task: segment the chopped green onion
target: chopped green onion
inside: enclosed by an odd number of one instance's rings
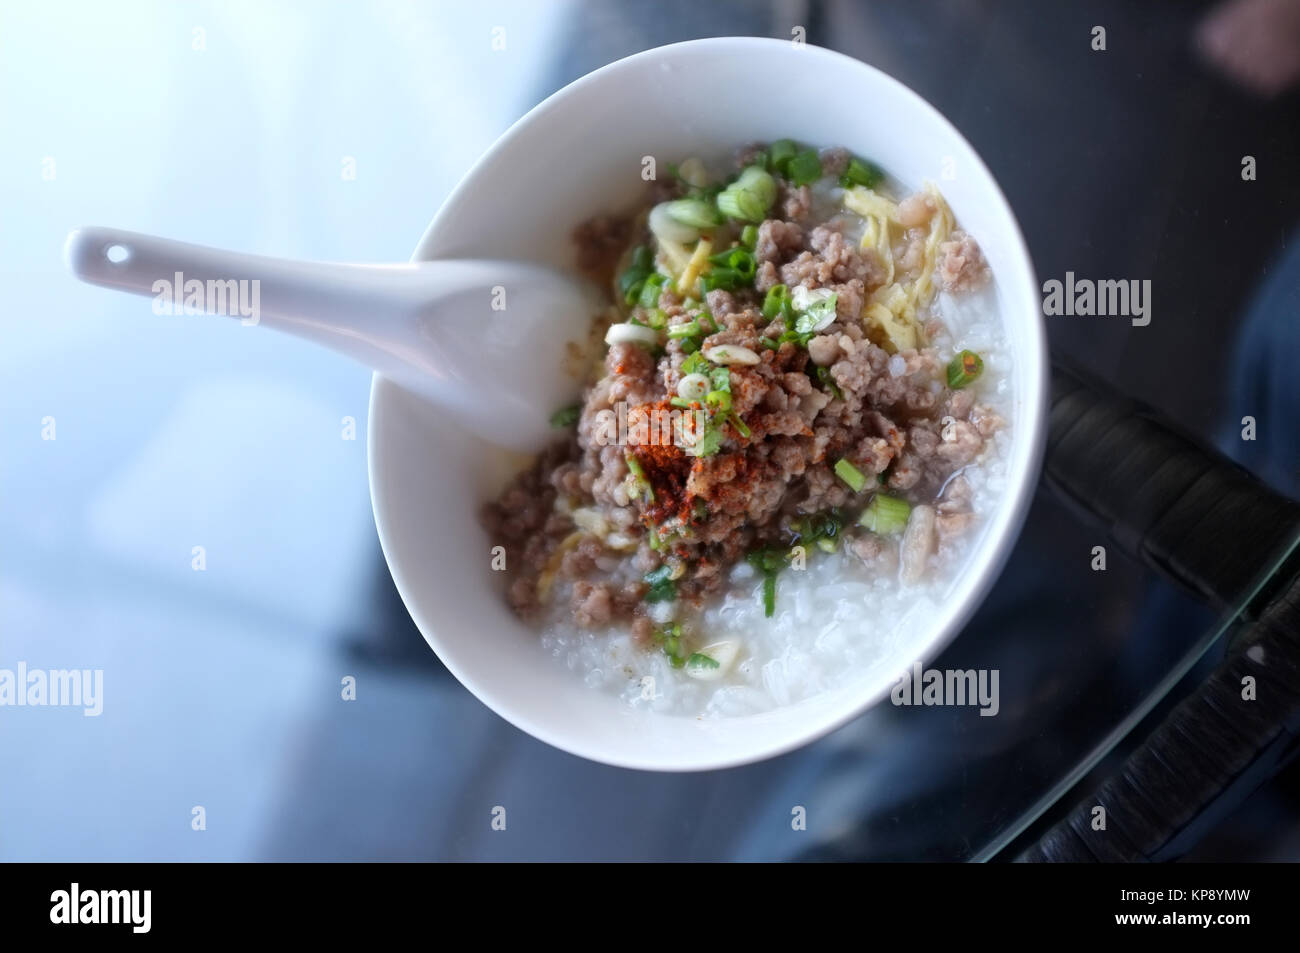
[[[861,492],[866,485],[867,477],[851,462],[847,458],[842,458],[834,464],[834,473],[856,493]]]
[[[808,185],[822,177],[822,167],[820,157],[816,151],[809,149],[798,152],[788,163],[786,175],[790,182],[797,186]]]
[[[697,352],[700,348],[700,342],[694,338],[688,337],[681,340],[681,348],[684,353],[691,354]]]
[[[757,263],[752,251],[742,246],[736,246],[724,250],[711,256],[709,260],[713,265],[725,268],[736,273],[738,277],[746,282],[752,281],[756,272]]]
[[[951,360],[947,368],[947,376],[948,386],[953,389],[959,389],[968,385],[978,378],[983,370],[983,361],[977,353],[969,350],[963,350]]]
[[[770,617],[774,616],[776,591],[776,572],[770,572],[765,575],[763,587],[763,595],[764,611],[765,617]]]
[[[697,228],[706,229],[715,227],[723,222],[717,211],[711,204],[699,199],[687,198],[667,202],[665,208],[668,215],[677,222]]]
[[[711,388],[710,379],[706,374],[701,373],[683,374],[676,385],[676,397],[691,401],[699,401],[704,399]]]
[[[718,197],[717,204],[720,211],[729,218],[752,221],[761,220],[765,212],[749,194],[743,191],[725,190]]]
[[[670,327],[667,330],[667,337],[671,339],[695,337],[702,333],[701,327],[697,319]]]
[[[665,328],[667,324],[667,313],[658,307],[653,307],[648,310],[646,315],[648,326],[657,330],[661,330]]]
[[[766,348],[774,351],[779,350],[780,346],[779,341],[765,336],[760,338],[760,344]]]
[[[653,603],[669,601],[674,601],[678,595],[675,581],[671,577],[672,569],[668,565],[663,565],[647,574],[642,578],[650,586],[645,596],[645,601]]]
[[[757,166],[751,166],[743,170],[738,178],[717,196],[717,207],[725,215],[731,218],[754,223],[761,222],[775,201],[777,192],[776,182],[769,173]]]
[[[790,524],[789,529],[795,541],[803,545],[812,544],[823,552],[832,553],[838,550],[841,540],[842,518],[838,509],[831,510],[796,520]]]
[[[819,381],[824,385],[834,398],[843,400],[843,393],[835,383],[829,368],[820,365],[816,370],[816,375]]]
[[[728,414],[728,420],[731,424],[744,438],[749,439],[752,435],[750,429],[740,417],[738,414],[733,412]]]
[[[789,316],[792,312],[792,307],[789,288],[783,284],[776,284],[769,288],[765,296],[762,308],[763,317],[772,320],[779,316]]]
[[[655,634],[655,639],[661,646],[671,665],[676,668],[680,668],[688,662],[682,646],[682,628],[678,622],[666,627]]]
[[[729,266],[743,272],[748,271],[752,275],[752,267],[755,263],[754,253],[749,249],[738,245],[723,250],[710,256],[710,261],[717,264]]]
[[[689,409],[692,405],[691,401],[679,396],[670,397],[670,404],[675,407]]]
[[[687,661],[687,666],[694,668],[717,669],[721,663],[711,657],[702,653],[696,652],[691,655]]]
[[[858,521],[860,525],[875,533],[886,535],[899,532],[906,526],[911,510],[910,504],[905,500],[880,493],[876,493],[865,510],[861,514]]]
[[[740,238],[741,244],[751,249],[755,247],[757,239],[757,227],[751,224],[745,226],[741,232]]]
[[[720,411],[725,412],[729,411],[732,405],[732,399],[729,392],[717,390],[713,390],[708,393],[705,399],[708,404],[717,406]]]
[[[832,538],[838,535],[842,527],[842,519],[838,508],[812,516],[808,522],[809,532],[818,537]]]
[[[670,202],[663,202],[651,208],[646,220],[646,225],[655,240],[682,243],[693,243],[701,237],[701,229],[693,225],[688,225],[674,217],[669,211]]]
[[[757,192],[762,199],[769,205],[775,201],[777,189],[775,181],[769,173],[761,168],[751,166],[743,170],[735,181],[728,187],[739,187],[749,191]]]
[[[677,168],[670,167],[670,174],[679,179],[689,186],[696,188],[701,188],[708,185],[708,172],[700,158],[692,157],[687,159]]]
[[[840,185],[846,188],[854,186],[863,186],[872,189],[884,179],[884,172],[875,164],[855,157],[851,158],[840,178]]]
[[[736,270],[728,267],[715,266],[709,271],[700,277],[704,292],[715,290],[734,290],[746,283],[745,278]]]
[[[798,152],[798,146],[792,139],[781,139],[772,143],[768,150],[768,165],[771,170],[785,175],[790,161]]]
[[[575,404],[558,410],[550,417],[550,423],[552,427],[563,429],[574,425],[580,417],[581,413],[581,405]]]
[[[666,280],[666,276],[656,272],[647,276],[644,280],[641,291],[638,297],[638,302],[641,307],[648,309],[656,307],[658,302],[661,291]]]
[[[654,496],[653,489],[640,462],[633,453],[625,453],[625,461],[639,492],[643,494],[647,502],[654,502]]]
[[[823,330],[835,321],[837,316],[837,305],[838,293],[833,293],[827,296],[819,298],[808,305],[806,309],[797,315],[793,329],[800,333],[813,333]]]
[[[784,550],[770,546],[762,546],[747,554],[746,560],[759,571],[765,573],[775,573],[785,565]]]
[[[654,270],[652,254],[647,246],[638,246],[633,253],[628,267],[619,277],[619,288],[624,297],[625,303],[630,306],[636,303],[640,296],[645,280]]]

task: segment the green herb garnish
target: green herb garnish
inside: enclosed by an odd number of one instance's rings
[[[671,577],[672,569],[666,564],[644,575],[643,579],[650,586],[644,598],[646,602],[655,603],[659,602],[674,601],[677,597],[677,590],[676,583]]]
[[[947,376],[948,386],[953,389],[960,389],[970,384],[980,376],[983,370],[983,361],[977,353],[969,350],[963,350],[952,359],[947,368]]]
[[[550,418],[550,426],[561,429],[570,427],[577,423],[581,415],[581,405],[575,404],[557,410]]]
[[[853,463],[846,458],[842,458],[834,464],[834,471],[837,476],[856,493],[860,492],[866,487],[867,477]]]
[[[771,618],[774,615],[776,591],[776,573],[769,573],[764,577],[763,592],[763,600],[765,617]]]
[[[756,260],[753,252],[749,249],[742,246],[735,246],[711,256],[709,260],[712,264],[729,268],[735,271],[743,278],[752,281],[756,271]]]
[[[670,201],[666,203],[665,210],[668,216],[676,221],[691,227],[701,229],[709,229],[721,224],[722,219],[713,205],[699,198],[687,198]]]
[[[639,494],[643,495],[647,502],[653,503],[655,499],[653,489],[638,458],[633,453],[625,453],[625,462],[633,478],[634,484]]]
[[[874,164],[855,156],[851,158],[839,180],[840,185],[846,188],[854,186],[863,186],[872,189],[884,179],[884,171]]]
[[[722,366],[712,367],[707,373],[710,379],[711,385],[714,390],[730,393],[730,371],[728,367]]]
[[[654,272],[644,279],[637,303],[643,308],[649,309],[656,308],[666,277],[662,273]]]
[[[754,223],[761,222],[775,201],[777,193],[776,182],[769,173],[759,166],[749,166],[741,172],[738,178],[717,195],[717,209],[728,217]]]
[[[662,629],[655,634],[656,641],[660,644],[671,665],[675,668],[682,668],[688,660],[683,643],[682,628],[679,623],[675,623]]]
[[[790,139],[781,139],[772,143],[767,151],[768,157],[768,167],[773,171],[786,176],[790,161],[799,151],[797,143]]]
[[[725,435],[721,428],[710,424],[705,427],[702,433],[697,434],[695,442],[687,449],[689,454],[696,457],[706,457],[718,452],[721,448]]]
[[[770,617],[774,614],[776,585],[776,577],[785,564],[786,551],[770,546],[763,546],[749,553],[746,558],[748,562],[764,575],[763,594],[765,616]]]
[[[762,307],[763,316],[771,321],[779,316],[789,318],[794,314],[788,287],[784,284],[775,284],[766,293]]]
[[[786,175],[790,182],[796,186],[808,185],[822,177],[822,164],[817,152],[809,148],[796,154],[789,162],[787,166]]]
[[[843,394],[839,387],[835,384],[829,368],[821,366],[816,368],[816,374],[818,381],[824,385],[834,398],[843,400]]]
[[[686,376],[695,373],[700,373],[707,374],[712,368],[711,364],[701,353],[694,353],[687,357],[683,362],[680,369],[682,376]]]
[[[796,316],[793,329],[800,333],[814,333],[818,331],[820,325],[823,329],[835,320],[838,295],[837,292],[814,302]]]
[[[911,509],[910,504],[905,500],[877,492],[859,518],[858,523],[870,531],[883,535],[887,535],[902,531],[907,524]]]
[[[632,306],[638,302],[646,280],[654,271],[653,257],[648,246],[638,246],[633,252],[628,268],[620,275],[618,283],[620,291],[623,295],[625,304]]]

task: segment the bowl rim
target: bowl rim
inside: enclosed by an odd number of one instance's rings
[[[476,683],[440,648],[442,641],[423,617],[407,573],[393,558],[377,466],[376,421],[381,408],[405,391],[377,372],[372,377],[367,419],[367,476],[376,531],[393,583],[410,617],[432,651],[459,683],[492,712],[527,734],[562,751],[595,762],[628,769],[670,773],[719,770],[760,762],[806,746],[855,720],[888,696],[889,684],[863,696],[833,718],[809,721],[808,728],[780,742],[735,754],[723,751],[671,761],[660,755],[648,757],[624,756],[578,737],[560,734],[537,722],[510,699],[496,695],[486,684]],[[1045,447],[1049,365],[1046,332],[1038,303],[1032,327],[1033,341],[1019,341],[1014,349],[1017,359],[1033,363],[1022,376],[1028,392],[1016,394],[1018,414],[1016,424],[1028,450],[1019,469],[1008,464],[1007,484],[1000,510],[1002,526],[989,525],[988,531],[997,533],[983,562],[982,574],[948,622],[913,658],[913,663],[931,663],[962,631],[1001,574],[1023,528],[1038,484]],[[790,40],[769,37],[727,36],[688,40],[639,51],[599,67],[556,90],[513,122],[473,163],[443,201],[416,245],[410,261],[429,260],[428,248],[448,214],[471,187],[478,169],[575,91],[617,72],[686,48],[723,47],[759,53],[792,45]],[[967,148],[973,161],[992,187],[990,197],[1000,204],[1009,225],[1006,244],[1016,258],[1023,262],[1037,301],[1037,271],[1013,209],[1001,187],[975,148],[942,112],[901,81],[873,65],[826,47],[803,43],[801,52],[842,61],[886,84],[913,110],[928,112],[946,133]],[[574,678],[575,690],[594,691]],[[1004,307],[1019,307],[1019,302],[1004,301]]]

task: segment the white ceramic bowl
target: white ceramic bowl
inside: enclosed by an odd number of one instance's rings
[[[979,240],[994,272],[1014,373],[1015,422],[1005,496],[989,520],[936,624],[885,647],[878,662],[840,689],[760,715],[723,719],[666,716],[629,708],[620,699],[593,689],[542,651],[538,637],[509,613],[490,568],[489,541],[478,521],[478,509],[520,465],[440,419],[433,408],[377,375],[373,381],[369,420],[369,474],[376,526],[395,584],[419,630],[450,671],[486,705],[524,731],[563,750],[609,764],[655,770],[697,770],[737,765],[782,753],[820,737],[886,697],[898,674],[934,657],[956,634],[989,589],[1015,541],[1036,482],[1044,430],[1047,364],[1037,281],[1016,220],[996,182],[966,140],[921,97],[872,67],[831,51],[769,39],[720,37],[657,48],[615,62],[567,86],[524,116],[480,159],[435,217],[413,255],[416,260],[446,257],[510,257],[569,265],[571,227],[595,213],[625,208],[643,197],[642,156],[656,156],[659,167],[692,155],[719,156],[746,142],[790,137],[820,146],[841,145],[874,160],[910,188],[929,178],[939,183],[961,224]]]

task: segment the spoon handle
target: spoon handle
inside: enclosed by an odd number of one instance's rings
[[[82,227],[71,232],[66,245],[66,259],[75,277],[92,284],[154,297],[157,314],[217,313],[240,318],[245,324],[299,322],[310,316],[313,322],[337,325],[355,320],[357,303],[365,304],[367,312],[402,311],[426,299],[429,289],[438,285],[428,272],[439,265],[362,265],[288,260],[236,252],[105,227]]]
[[[154,298],[154,312],[165,315],[215,313],[287,332],[332,349],[429,398],[467,427],[500,443],[514,446],[535,445],[550,433],[546,420],[552,410],[572,399],[577,379],[557,370],[573,359],[568,342],[585,334],[595,309],[568,278],[553,270],[529,263],[485,260],[444,260],[402,264],[365,265],[288,260],[234,252],[105,227],[82,227],[70,233],[64,253],[73,275],[89,283]],[[504,309],[508,286],[510,311]]]
[[[436,372],[427,336],[420,333],[419,318],[453,294],[481,287],[483,301],[498,272],[482,262],[452,261],[374,265],[289,260],[225,250],[106,227],[82,227],[71,232],[64,253],[75,277],[92,284],[154,297],[154,313],[168,315],[221,314],[240,319],[244,325],[263,325],[320,343],[399,380]]]

